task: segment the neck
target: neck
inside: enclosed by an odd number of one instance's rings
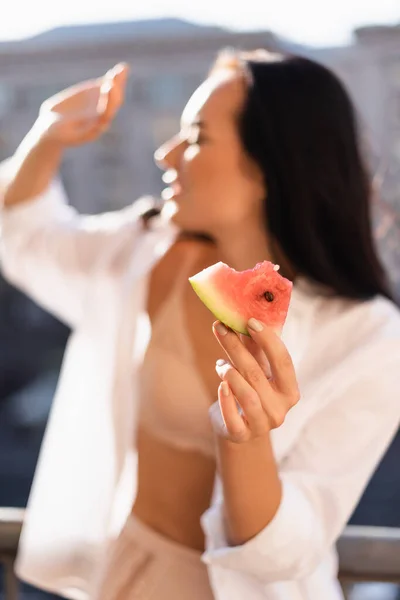
[[[219,253],[223,262],[227,263],[230,267],[240,271],[253,268],[256,263],[268,260],[275,263],[276,258],[273,254],[267,235],[264,230],[258,230],[246,231],[243,227],[241,230],[220,232],[216,240]]]
[[[264,229],[252,229],[246,232],[245,228],[241,228],[240,231],[227,231],[221,232],[214,238],[218,249],[219,259],[238,271],[241,271],[254,268],[257,263],[267,260],[280,266],[280,274],[285,277],[293,281],[296,279],[296,272],[279,248],[268,236]]]

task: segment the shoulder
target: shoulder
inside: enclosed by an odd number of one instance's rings
[[[317,319],[322,331],[335,330],[337,338],[344,334],[349,348],[362,343],[370,343],[388,339],[397,339],[400,343],[400,309],[388,299],[381,296],[377,296],[369,300],[363,301],[352,301],[336,298],[320,300]]]
[[[386,298],[377,297],[371,300],[351,302],[339,298],[319,299],[316,305],[312,329],[305,353],[300,363],[298,372],[300,387],[304,395],[317,412],[327,408],[339,410],[344,423],[354,410],[360,422],[368,414],[373,414],[380,418],[384,414],[397,422],[400,415],[400,405],[398,397],[400,386],[400,316],[398,308]],[[328,427],[334,427],[333,419]]]
[[[319,298],[315,305],[311,334],[306,358],[307,370],[315,378],[330,378],[334,373],[336,378],[343,377],[345,380],[367,375],[372,369],[375,374],[379,370],[383,374],[400,373],[400,311],[394,303],[383,297],[376,297],[366,301],[350,301],[338,298]]]
[[[108,232],[111,234],[117,231],[122,233],[125,230],[127,230],[133,226],[145,229],[146,228],[141,226],[145,224],[145,215],[149,214],[152,210],[157,214],[160,212],[155,210],[156,204],[156,198],[144,196],[139,198],[123,208],[116,210],[112,210],[98,214],[86,215],[78,215],[83,218],[82,224],[84,231],[99,232]]]
[[[195,237],[178,234],[174,242],[166,253],[162,257],[155,266],[154,273],[155,277],[170,278],[175,280],[181,276],[188,277],[188,272],[191,274],[211,264],[215,251],[212,245],[205,241]]]
[[[136,263],[142,274],[150,270],[154,262],[154,258],[162,257],[165,251],[164,246],[168,248],[176,237],[176,231],[166,220],[162,219],[158,207],[161,203],[151,196],[143,196],[122,209],[85,217],[84,222],[84,232],[90,232],[109,236],[115,241],[107,250],[99,253],[99,267],[98,272],[117,278],[126,276],[128,270],[133,276],[135,272],[132,266]]]

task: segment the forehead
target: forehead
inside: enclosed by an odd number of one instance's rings
[[[232,70],[225,69],[221,69],[212,74],[198,87],[189,100],[182,114],[181,123],[183,127],[200,120],[205,122],[216,121],[230,121],[238,115],[244,101],[245,93],[245,86],[244,79],[239,74]]]

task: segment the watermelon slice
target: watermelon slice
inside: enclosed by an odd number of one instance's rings
[[[249,335],[247,328],[247,323],[250,317],[254,317],[272,328],[280,335],[287,315],[292,289],[292,283],[278,273],[279,266],[267,261],[258,264],[252,269],[239,272],[231,268],[223,262],[219,262],[190,277],[189,281],[197,295],[218,320],[239,333]]]

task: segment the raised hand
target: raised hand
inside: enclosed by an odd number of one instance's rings
[[[60,92],[45,101],[42,105],[35,127],[40,132],[40,136],[64,146],[77,146],[95,140],[108,128],[124,100],[125,88],[129,70],[126,64],[118,64],[100,78],[79,83]]]

